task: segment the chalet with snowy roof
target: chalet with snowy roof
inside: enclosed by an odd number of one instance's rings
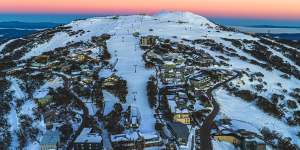
[[[156,42],[158,38],[159,37],[155,36],[149,35],[150,36],[145,36],[141,37],[140,42],[140,46],[143,48],[150,48],[154,46],[155,46]]]
[[[78,52],[71,54],[71,60],[78,62],[84,63],[84,62],[99,63],[99,60],[96,59],[90,56],[91,52],[92,51],[81,51],[79,52]]]
[[[53,128],[53,124],[58,121],[58,118],[62,116],[59,116],[59,114],[56,110],[52,110],[50,111],[46,111],[44,114],[44,122],[46,126],[47,129],[51,129]]]
[[[125,126],[128,128],[138,128],[141,122],[141,116],[139,111],[137,107],[130,106],[128,112],[126,113],[130,113],[129,114],[125,121]]]
[[[34,58],[31,64],[31,67],[40,68],[41,67],[45,67],[47,65],[49,58],[49,56],[47,55],[40,55],[42,56],[38,56],[34,57]]]
[[[221,133],[223,134],[218,134],[213,136],[215,140],[220,141],[227,142],[232,144],[238,146],[240,145],[242,141],[241,142],[241,137],[238,135],[234,133]]]
[[[179,110],[181,109],[176,109],[176,112],[174,114],[174,118],[173,116],[174,121],[179,122],[185,124],[191,124],[191,114],[187,109]]]
[[[80,134],[76,139],[74,142],[74,150],[99,150],[103,149],[103,145],[102,138],[100,134],[100,133],[93,131],[93,129],[91,128],[83,128],[83,129]]]
[[[105,79],[103,85],[106,86],[113,86],[120,78],[114,74],[111,75],[111,76]]]
[[[48,103],[52,102],[53,98],[53,96],[49,95],[47,95],[41,98],[37,99],[38,106],[42,108],[43,107],[47,105]]]
[[[191,89],[193,89],[195,93],[202,92],[200,91],[204,91],[209,88],[210,88],[211,84],[210,86],[211,78],[206,75],[202,73],[194,75],[189,78],[188,82],[191,87]]]
[[[191,109],[189,106],[189,99],[185,91],[186,90],[177,90],[177,88],[173,88],[176,90],[172,92],[172,88],[167,88],[168,90],[168,95],[166,95],[167,97],[169,108],[171,112],[173,115],[173,121],[175,122],[179,122],[185,124],[191,124]]]
[[[143,136],[144,142],[144,147],[152,147],[161,146],[163,143],[161,137],[156,133],[141,133],[142,138]]]
[[[256,137],[247,137],[242,140],[242,144],[241,146],[242,150],[266,150],[266,143],[262,140]]]
[[[164,61],[163,66],[162,64],[162,69],[166,70],[166,71],[176,68],[176,63],[175,63],[172,61]]]
[[[114,149],[141,149],[149,147],[154,147],[163,145],[161,137],[156,133],[142,133],[134,131],[135,132],[129,132],[121,134],[111,135],[111,139],[110,137],[111,143]]]
[[[213,136],[215,140],[227,142],[232,144],[241,148],[241,150],[266,150],[266,144],[262,139],[258,138],[258,137],[255,133],[243,130],[238,130],[234,132],[230,131],[226,129],[224,129],[217,133]]]
[[[111,135],[110,139],[111,141],[111,143],[114,149],[143,149],[144,142],[142,138],[138,133],[139,132],[132,132],[128,133],[120,134]]]
[[[195,53],[192,57],[194,62],[194,66],[195,65],[202,67],[207,67],[213,65],[215,62],[215,60],[208,54],[204,52],[199,52]]]
[[[39,68],[47,66],[46,65],[46,64],[34,62],[32,62],[31,65],[32,68]]]
[[[47,63],[50,57],[47,55],[39,55],[41,56],[36,56],[34,59],[35,62],[38,63],[43,63],[43,64]]]
[[[186,108],[185,109],[186,105],[184,104],[183,104],[184,106],[182,107],[178,106],[180,102],[178,101],[172,100],[168,100],[168,102],[171,112],[173,115],[173,121],[175,122],[179,122],[185,124],[191,124],[191,115],[190,111]]]
[[[41,142],[40,143],[40,150],[54,150],[58,149],[60,142],[60,133],[57,131],[47,131],[44,135]]]

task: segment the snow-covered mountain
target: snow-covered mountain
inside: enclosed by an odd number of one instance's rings
[[[69,24],[40,32],[23,38],[12,40],[0,46],[0,66],[1,76],[0,105],[1,109],[0,144],[5,149],[16,149],[22,147],[26,149],[39,149],[41,141],[47,130],[48,117],[53,122],[52,126],[57,127],[61,130],[66,130],[68,124],[72,129],[72,133],[64,135],[66,146],[71,143],[85,122],[87,116],[94,118],[100,114],[105,116],[115,109],[114,104],[121,102],[124,111],[130,106],[138,109],[141,118],[141,122],[138,128],[141,133],[152,133],[157,132],[155,126],[157,119],[154,115],[158,112],[149,105],[147,93],[147,84],[149,77],[157,74],[159,70],[145,68],[145,52],[139,45],[141,37],[151,35],[158,37],[158,42],[171,41],[171,48],[177,49],[178,44],[184,45],[186,50],[199,53],[207,53],[214,59],[215,63],[207,67],[199,67],[203,69],[217,69],[235,72],[240,72],[241,76],[214,90],[212,94],[220,108],[214,120],[219,129],[229,129],[233,132],[243,129],[255,133],[260,137],[265,140],[269,148],[275,147],[285,142],[300,146],[300,50],[288,43],[282,43],[266,37],[261,37],[241,32],[215,24],[203,17],[189,12],[164,12],[152,16],[142,15],[100,17],[74,21]],[[105,149],[112,149],[109,139],[109,131],[105,121],[100,119],[92,126],[97,126],[101,129]],[[229,144],[213,140],[212,144],[215,149],[235,147]],[[119,87],[110,86],[111,76],[117,76]],[[51,95],[54,102],[41,102],[46,95]],[[263,131],[267,129],[276,136],[268,136]],[[117,91],[123,87],[122,80],[126,83],[127,90]],[[221,122],[225,119],[230,119],[229,125]],[[192,61],[200,58],[191,55]],[[194,126],[189,126],[193,135]],[[102,103],[98,102],[98,97],[102,97]],[[163,61],[163,55],[158,57]],[[98,89],[98,79],[101,88]],[[101,85],[107,81],[107,86]],[[179,55],[185,53],[180,51]],[[102,93],[98,95],[94,93]]]

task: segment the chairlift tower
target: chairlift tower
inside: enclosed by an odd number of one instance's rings
[[[134,65],[135,69],[134,70],[135,74],[137,71],[137,65]]]
[[[117,50],[114,51],[114,55],[117,59]]]
[[[133,98],[135,102],[136,100],[137,91],[133,91],[132,93],[134,97],[135,98]]]

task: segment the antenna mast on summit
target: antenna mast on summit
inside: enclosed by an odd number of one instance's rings
[[[141,24],[142,26],[143,19],[143,15],[141,15]]]

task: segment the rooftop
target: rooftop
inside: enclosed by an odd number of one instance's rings
[[[131,141],[135,141],[139,139],[140,138],[145,138],[143,139],[148,140],[156,138],[160,138],[158,134],[155,132],[142,133],[138,131],[133,131],[135,132],[128,132],[121,134],[111,135],[111,141],[114,142]]]
[[[41,145],[46,144],[55,144],[59,143],[60,136],[58,135],[61,134],[57,131],[47,131],[43,137],[41,143],[40,143]]]
[[[111,141],[114,142],[129,141],[133,141],[137,140],[140,136],[137,132],[131,132],[122,134],[111,135]]]
[[[92,132],[92,128],[84,128],[81,132],[79,136],[76,138],[75,143],[101,143],[102,139],[101,135],[98,133],[94,133]]]
[[[176,138],[180,138],[184,140],[184,141],[188,141],[189,133],[190,135],[187,125],[181,123],[173,122],[168,122],[167,124],[169,128],[170,128],[173,133],[174,135],[175,133]]]

